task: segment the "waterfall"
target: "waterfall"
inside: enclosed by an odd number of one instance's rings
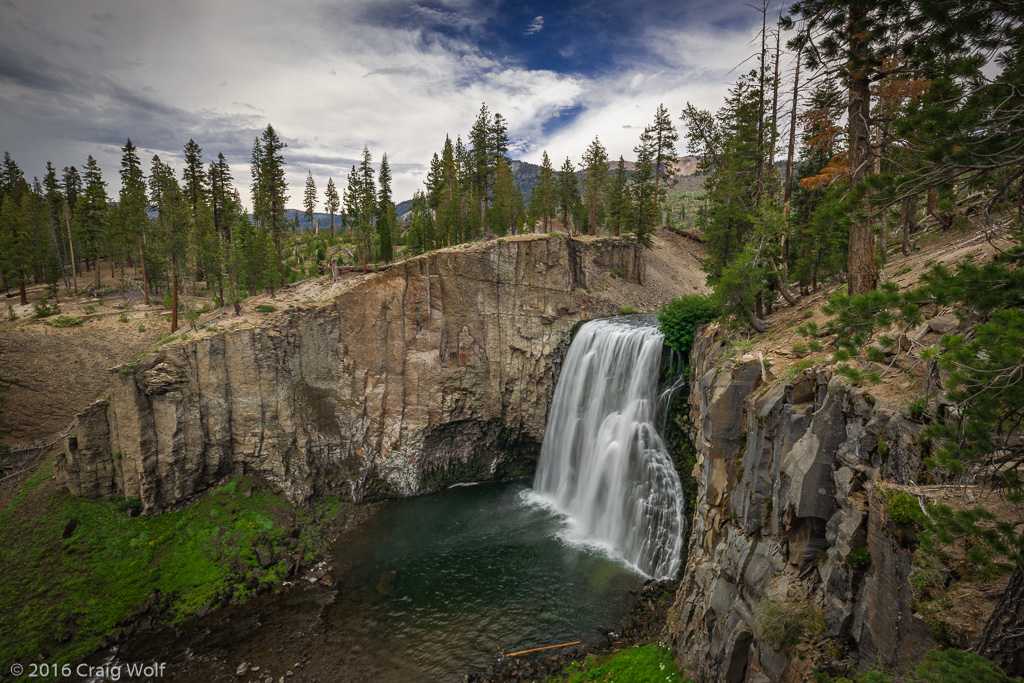
[[[655,427],[657,394],[663,337],[650,323],[639,323],[634,319],[588,321],[578,332],[568,352],[557,384],[533,489],[543,500],[568,517],[573,538],[606,547],[643,573],[655,577],[673,577],[677,572],[684,528],[682,487],[667,450]]]

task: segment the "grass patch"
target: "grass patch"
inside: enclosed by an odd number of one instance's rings
[[[268,304],[259,304],[254,307],[255,312],[265,313],[269,313],[274,312],[277,310],[275,306]]]
[[[655,644],[649,644],[637,648],[626,650],[604,657],[590,655],[582,662],[571,662],[560,676],[547,678],[548,683],[583,683],[591,681],[613,681],[617,683],[652,683],[656,682],[683,683],[684,680],[676,669],[671,651],[666,647]]]
[[[632,306],[624,306],[619,309],[620,315],[630,315],[639,313],[638,309]]]
[[[151,517],[132,517],[129,513],[141,503],[136,500],[116,499],[101,501],[78,498],[41,485],[53,475],[52,460],[45,462],[0,516],[0,566],[4,567],[4,581],[0,583],[0,670],[8,670],[11,662],[27,662],[41,656],[55,663],[73,662],[93,651],[144,603],[154,590],[158,590],[167,609],[162,619],[174,623],[193,615],[203,606],[248,599],[260,584],[280,582],[292,565],[293,548],[305,547],[309,557],[325,548],[326,539],[317,537],[343,505],[332,498],[317,508],[297,510],[282,496],[264,492],[247,479],[237,478],[212,491],[187,508]],[[261,569],[258,549],[276,561]],[[294,519],[302,532],[298,539],[290,538]]]
[[[81,324],[85,319],[81,316],[59,316],[46,322],[52,327],[63,328],[73,327]]]

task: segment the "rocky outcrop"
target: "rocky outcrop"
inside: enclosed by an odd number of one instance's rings
[[[923,621],[911,613],[910,577],[914,530],[898,528],[888,518],[875,490],[884,491],[884,483],[912,484],[921,461],[916,438],[920,427],[870,394],[824,372],[806,371],[789,381],[765,379],[760,360],[753,356],[727,359],[715,325],[698,335],[692,357],[694,372],[690,403],[698,492],[686,566],[667,632],[685,672],[700,681],[782,681],[808,673],[807,663],[792,655],[778,637],[780,618],[794,623],[803,637],[816,632],[835,646],[832,657],[846,658],[846,664],[866,669],[878,664],[901,668],[915,663],[935,645]],[[851,554],[860,547],[870,552],[870,564],[865,571],[863,549],[851,566]]]
[[[420,494],[454,481],[486,479],[531,466],[541,440],[561,356],[574,326],[583,320],[616,314],[625,301],[606,288],[604,294],[590,294],[591,279],[613,275],[625,288],[643,285],[645,272],[642,249],[627,240],[549,238],[538,235],[437,252],[409,260],[361,281],[326,304],[303,306],[273,315],[269,323],[164,347],[116,371],[109,396],[81,413],[57,463],[57,479],[75,495],[94,497],[116,495],[140,499],[147,513],[185,500],[226,477],[241,474],[265,477],[298,501],[316,493],[343,494],[356,501],[371,496]]]

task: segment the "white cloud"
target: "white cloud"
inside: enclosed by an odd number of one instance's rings
[[[225,152],[243,197],[247,200],[251,141],[269,122],[290,145],[285,152],[293,206],[298,206],[307,169],[312,170],[321,194],[330,174],[339,186],[366,144],[377,162],[385,151],[393,168],[395,199],[406,199],[421,186],[432,154],[441,149],[445,135],[467,135],[482,101],[507,119],[515,153],[534,162],[546,148],[553,158],[577,160],[596,134],[614,156],[632,157],[637,135],[663,101],[675,118],[687,100],[708,109],[719,106],[729,72],[749,37],[688,31],[677,34],[657,26],[636,39],[656,48],[663,65],[636,64],[632,69],[597,77],[533,69],[494,56],[470,41],[490,11],[463,0],[416,6],[417,24],[366,21],[360,11],[398,9],[395,0],[293,3],[253,0],[243,3],[210,3],[203,0],[178,0],[172,3],[135,3],[128,0],[92,0],[88,3],[68,3],[63,0],[17,0],[0,4],[0,24],[5,25],[5,45],[0,48],[0,137],[29,177],[42,174],[45,162],[82,166],[88,153],[96,156],[115,195],[120,146],[129,136],[148,158],[154,153],[178,167],[183,144],[194,137],[208,161]],[[553,134],[546,134],[548,120],[568,111],[577,118]],[[525,33],[533,35],[544,28],[544,16],[536,16]],[[428,31],[423,24],[442,24],[452,31]]]

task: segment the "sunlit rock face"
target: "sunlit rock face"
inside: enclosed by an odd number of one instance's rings
[[[318,493],[340,494],[353,499],[423,493],[456,481],[481,480],[533,469],[562,356],[577,322],[615,314],[629,302],[612,287],[590,294],[591,280],[615,271],[619,282],[643,285],[645,268],[642,248],[626,240],[532,236],[440,251],[411,259],[353,284],[328,302],[299,307],[268,316],[264,323],[162,348],[113,374],[109,396],[81,413],[56,467],[59,481],[74,494],[92,497],[116,495],[140,499],[146,513],[179,503],[230,475],[247,474],[270,480],[297,501]]]

